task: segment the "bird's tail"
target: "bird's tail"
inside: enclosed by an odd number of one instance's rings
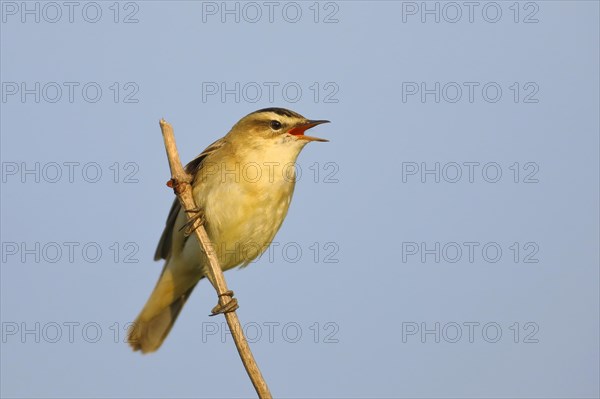
[[[128,342],[134,351],[141,350],[142,354],[156,351],[161,345],[170,331],[180,312],[199,280],[192,281],[191,286],[189,285],[183,289],[177,289],[173,275],[167,266],[165,268],[150,297],[142,310],[128,331]]]

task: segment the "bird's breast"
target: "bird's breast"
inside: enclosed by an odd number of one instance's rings
[[[203,165],[207,168],[204,180],[194,190],[195,200],[204,209],[207,229],[224,270],[243,264],[247,264],[267,249],[281,225],[288,211],[295,185],[295,158],[276,156],[266,156],[259,157],[228,157],[216,164]]]

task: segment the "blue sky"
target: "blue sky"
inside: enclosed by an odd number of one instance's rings
[[[255,395],[221,317],[207,317],[217,300],[206,280],[196,289],[160,351],[143,357],[123,343],[126,325],[139,313],[163,266],[152,260],[173,196],[165,184],[170,175],[158,124],[161,116],[173,124],[182,160],[189,161],[246,114],[262,107],[286,107],[313,119],[332,120],[314,131],[332,142],[308,144],[297,162],[301,173],[289,213],[270,250],[246,269],[226,272],[226,279],[240,301],[239,315],[257,360],[274,396],[280,397],[597,397],[599,393],[598,149],[599,145],[599,5],[592,1],[460,2],[341,1],[337,2],[78,2],[74,4],[2,1],[1,39],[1,243],[1,393],[3,397],[250,397]]]

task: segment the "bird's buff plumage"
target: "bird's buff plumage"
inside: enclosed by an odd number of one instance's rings
[[[268,108],[251,113],[240,120],[227,135],[216,141],[185,167],[195,177],[192,184],[194,198],[204,220],[204,224],[218,257],[222,269],[227,270],[240,265],[246,265],[267,249],[281,225],[288,211],[295,185],[295,162],[302,148],[310,141],[327,141],[319,138],[303,135],[306,130],[326,121],[311,121],[292,111],[280,108]],[[133,349],[145,353],[157,350],[167,336],[183,306],[199,280],[207,275],[205,271],[207,261],[195,237],[185,235],[186,216],[178,203],[175,199],[155,254],[155,260],[166,259],[162,273],[150,297],[129,331],[129,342]]]

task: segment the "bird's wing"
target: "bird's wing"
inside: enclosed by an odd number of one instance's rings
[[[175,198],[167,219],[165,227],[160,239],[155,253],[154,260],[168,259],[171,251],[175,223],[181,207],[179,200]],[[200,154],[185,166],[185,171],[195,177],[200,169],[205,158],[225,145],[226,141],[222,138],[209,145],[201,154]]]
[[[221,138],[211,144],[200,154],[194,159],[187,164],[185,168],[186,172],[196,177],[197,173],[200,170],[202,163],[207,157],[215,152],[221,148],[226,144],[226,140],[223,138]]]

